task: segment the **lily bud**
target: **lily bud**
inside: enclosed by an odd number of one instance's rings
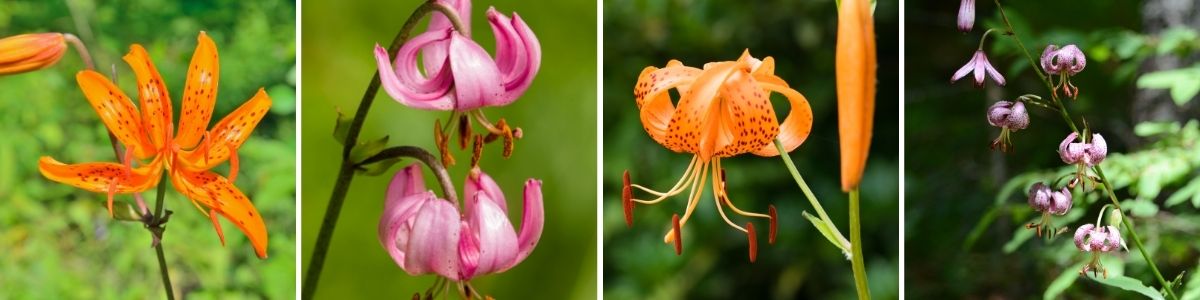
[[[66,51],[67,45],[65,37],[62,33],[37,33],[33,34],[24,34],[0,39],[0,75],[11,75],[34,71],[49,67],[57,63]]]

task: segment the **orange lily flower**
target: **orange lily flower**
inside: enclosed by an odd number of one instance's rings
[[[719,213],[730,226],[747,234],[750,246],[750,260],[754,261],[756,254],[756,238],[753,223],[747,222],[745,228],[736,224],[723,212],[726,205],[738,215],[770,219],[769,242],[773,244],[776,230],[776,213],[772,204],[767,214],[743,211],[735,206],[726,194],[725,175],[719,159],[747,153],[768,157],[780,154],[772,142],[778,138],[788,152],[799,146],[810,133],[812,122],[812,111],[804,96],[788,86],[786,82],[774,74],[774,59],[768,56],[762,61],[750,56],[748,49],[737,61],[725,61],[705,64],[703,69],[689,67],[673,59],[664,68],[648,67],[642,71],[634,91],[644,128],[655,141],[675,152],[693,153],[694,157],[678,183],[664,193],[630,183],[628,171],[624,173],[623,202],[627,225],[632,225],[632,211],[634,203],[656,204],[691,187],[687,208],[682,218],[677,214],[673,217],[672,228],[664,238],[664,242],[675,244],[677,254],[682,252],[680,228],[687,222],[699,201],[710,171],[714,174],[712,179],[714,198]],[[769,96],[772,92],[783,94],[790,102],[791,110],[782,124],[777,121]],[[652,200],[633,199],[631,187],[658,196]],[[668,92],[675,88],[681,96],[676,107]]]
[[[267,234],[263,220],[250,200],[233,184],[238,168],[237,151],[271,106],[271,98],[261,89],[249,100],[206,131],[215,102],[219,75],[218,57],[215,43],[202,31],[188,71],[178,130],[173,129],[171,103],[166,86],[142,45],[134,44],[124,59],[132,68],[137,78],[140,111],[120,89],[102,74],[89,70],[79,72],[76,77],[82,91],[105,125],[127,150],[120,163],[100,162],[67,165],[47,156],[40,157],[39,170],[48,179],[90,191],[108,194],[108,208],[111,216],[114,194],[140,193],[158,185],[164,169],[168,171],[174,188],[188,198],[210,218],[223,245],[225,240],[216,215],[221,215],[235,224],[249,239],[258,257],[266,258]],[[227,178],[209,170],[226,161],[230,162],[230,176]]]

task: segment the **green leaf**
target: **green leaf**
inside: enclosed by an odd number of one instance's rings
[[[1155,289],[1147,286],[1135,279],[1124,276],[1111,276],[1107,278],[1100,278],[1088,277],[1095,281],[1110,286],[1120,288],[1125,290],[1139,293],[1151,299],[1163,299],[1163,295]]]
[[[350,161],[356,164],[365,160],[379,153],[387,147],[389,136],[384,136],[382,138],[366,142],[360,143],[353,148],[350,153]]]
[[[1152,72],[1141,76],[1137,81],[1137,87],[1147,89],[1170,89],[1170,93],[1175,103],[1180,106],[1186,104],[1200,92],[1200,65],[1196,65],[1187,68]]]
[[[1022,226],[1016,229],[1012,236],[1009,242],[1004,245],[1003,248],[1004,253],[1012,253],[1024,243],[1032,237],[1033,237],[1034,231],[1029,229],[1027,229]]]
[[[334,138],[338,141],[339,144],[345,145],[348,134],[349,129],[352,119],[345,115],[341,112],[340,108],[336,108],[336,115],[337,113],[335,128],[333,134]]]
[[[851,255],[849,242],[843,237],[839,236],[830,228],[834,224],[829,224],[821,220],[821,219],[810,214],[805,211],[802,211],[802,215],[815,226],[822,235],[832,244],[841,250],[848,260]]]
[[[1074,283],[1079,276],[1074,270],[1082,269],[1083,263],[1078,263],[1066,269],[1054,280],[1046,288],[1043,295],[1043,299],[1057,299],[1059,295]]]
[[[386,172],[392,166],[401,161],[402,159],[398,157],[392,158],[360,167],[358,170],[359,173],[370,176],[377,176],[382,174]]]
[[[1183,202],[1188,199],[1191,199],[1194,206],[1200,208],[1200,177],[1197,177],[1171,195],[1165,202],[1165,206],[1170,207]]]

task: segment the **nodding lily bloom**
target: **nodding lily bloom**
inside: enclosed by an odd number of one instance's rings
[[[1059,78],[1058,83],[1054,84],[1054,90],[1055,94],[1061,88],[1067,96],[1074,98],[1078,97],[1078,88],[1070,82],[1070,77],[1075,75],[1083,70],[1086,65],[1086,58],[1083,52],[1074,44],[1064,46],[1060,49],[1057,45],[1048,45],[1041,56],[1040,61],[1041,66],[1048,75],[1058,75]]]
[[[1091,252],[1092,256],[1089,262],[1080,270],[1080,274],[1085,276],[1089,270],[1093,272],[1093,276],[1097,276],[1101,271],[1106,279],[1107,277],[1107,270],[1100,264],[1099,255],[1105,252],[1109,252],[1127,247],[1117,227],[1113,226],[1107,226],[1097,227],[1092,224],[1086,224],[1079,227],[1074,234],[1074,243],[1081,252]]]
[[[66,35],[59,33],[38,33],[34,34],[23,34],[0,39],[0,75],[8,75],[17,74],[39,70],[53,65],[59,61],[67,50]]]
[[[39,170],[48,179],[97,193],[108,193],[108,210],[112,215],[113,195],[143,192],[157,185],[164,169],[168,171],[174,188],[188,198],[211,220],[222,243],[224,239],[217,216],[223,216],[236,225],[249,239],[258,257],[266,258],[267,234],[263,220],[250,200],[233,184],[238,168],[237,151],[269,109],[272,100],[261,88],[252,98],[207,130],[216,98],[219,74],[218,54],[214,43],[204,32],[200,32],[197,46],[192,58],[183,95],[183,105],[177,131],[173,124],[171,102],[166,86],[143,46],[134,43],[124,59],[134,71],[137,82],[140,111],[118,87],[102,74],[89,70],[79,72],[76,77],[83,93],[109,130],[126,149],[120,163],[100,162],[66,165],[48,156],[40,157]],[[230,161],[230,174],[228,179],[210,170],[225,161]]]
[[[1099,164],[1107,157],[1107,144],[1103,137],[1099,134],[1091,134],[1091,139],[1080,141],[1080,135],[1074,132],[1072,132],[1061,142],[1058,151],[1063,162],[1069,164],[1073,164],[1077,166],[1077,171],[1074,179],[1072,179],[1069,185],[1073,186],[1081,182],[1095,182],[1097,179],[1087,174],[1087,169]]]
[[[478,276],[506,271],[526,259],[538,244],[543,227],[544,215],[540,180],[530,179],[525,182],[523,218],[520,233],[516,232],[508,218],[508,209],[504,195],[495,181],[477,168],[472,169],[466,180],[463,197],[465,202],[461,215],[456,203],[438,197],[425,187],[420,167],[415,163],[396,173],[388,189],[384,209],[378,228],[380,241],[397,265],[412,275],[435,273],[450,280],[464,283]]]
[[[957,24],[960,31],[965,32],[971,31],[975,20],[975,0],[960,0],[960,6],[957,17]]]
[[[1001,86],[1005,85],[1005,79],[990,63],[982,49],[978,49],[973,55],[971,60],[957,71],[952,77],[951,82],[954,82],[964,77],[968,74],[974,74],[974,82],[977,87],[982,87],[986,78],[985,74],[990,75],[995,83]]]
[[[469,114],[488,131],[488,142],[504,136],[505,158],[511,154],[512,141],[521,137],[520,128],[511,129],[503,119],[492,125],[478,108],[494,106],[505,106],[517,100],[531,84],[540,67],[541,53],[539,40],[518,14],[513,13],[511,19],[493,8],[488,8],[487,17],[496,39],[495,57],[490,57],[486,51],[470,37],[470,32],[461,32],[454,28],[449,17],[435,12],[426,31],[406,42],[399,50],[393,62],[386,49],[377,44],[374,51],[382,84],[386,92],[401,104],[418,109],[435,110],[451,110],[455,112],[448,122],[453,122],[455,117],[462,116],[457,124],[460,128],[460,145],[463,149],[471,139]],[[470,30],[470,0],[438,0],[457,13],[465,30]],[[445,165],[454,164],[447,149],[449,136],[441,131],[441,125],[437,125],[436,138]],[[416,62],[421,55],[421,68]],[[451,130],[449,123],[445,128]]]
[[[1016,132],[1027,127],[1029,123],[1029,117],[1024,104],[1020,101],[998,101],[989,108],[987,114],[988,123],[995,127],[1001,128],[1001,134],[991,144],[991,148],[995,150],[998,146],[1002,151],[1008,152],[1011,146],[1011,133]]]
[[[789,87],[786,82],[774,74],[774,59],[768,56],[762,61],[750,56],[748,49],[737,61],[724,61],[705,64],[703,69],[689,67],[673,59],[664,68],[648,67],[643,70],[634,89],[642,123],[652,139],[672,151],[690,153],[694,156],[678,183],[664,193],[630,183],[629,172],[625,171],[622,197],[627,225],[632,226],[632,210],[634,203],[655,204],[691,188],[687,208],[681,219],[676,213],[672,221],[672,228],[663,239],[667,243],[674,243],[677,255],[682,251],[681,230],[700,201],[709,173],[713,174],[712,179],[715,204],[722,218],[732,227],[748,235],[751,262],[756,258],[756,236],[753,223],[747,222],[745,228],[736,224],[725,215],[725,207],[742,216],[770,219],[769,242],[773,244],[776,230],[775,207],[770,206],[768,215],[744,211],[735,206],[726,193],[725,173],[721,166],[721,158],[751,153],[761,156],[775,156],[780,154],[771,141],[779,139],[785,151],[791,151],[803,143],[810,131],[812,123],[812,111],[803,95]],[[777,121],[768,96],[771,92],[784,94],[790,102],[791,111],[782,124]],[[658,197],[651,200],[633,199],[631,188],[637,188]],[[674,106],[669,93],[669,89],[677,89],[682,96]]]
[[[1062,187],[1059,191],[1055,191],[1041,182],[1037,182],[1030,188],[1028,201],[1030,206],[1036,211],[1042,213],[1042,217],[1040,221],[1035,223],[1027,224],[1026,228],[1035,228],[1040,237],[1044,228],[1048,229],[1052,226],[1049,219],[1051,215],[1064,215],[1069,211],[1073,204],[1073,198],[1070,190],[1066,187]],[[1054,231],[1050,230],[1051,234]]]

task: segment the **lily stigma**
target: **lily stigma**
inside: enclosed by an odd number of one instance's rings
[[[249,239],[258,257],[265,258],[268,238],[263,219],[249,199],[234,184],[239,165],[237,151],[271,107],[271,98],[260,88],[252,98],[207,130],[215,103],[219,76],[218,54],[215,44],[204,31],[199,33],[197,45],[188,70],[178,130],[174,128],[170,98],[165,84],[144,48],[134,43],[124,59],[134,71],[138,85],[139,106],[135,107],[129,97],[104,75],[90,70],[81,71],[76,76],[80,88],[107,128],[126,149],[119,163],[103,162],[64,164],[48,156],[40,157],[39,170],[48,179],[93,192],[106,193],[108,197],[107,205],[111,217],[114,195],[143,192],[158,185],[164,169],[168,171],[174,188],[187,198],[210,219],[223,245],[225,241],[217,216],[222,216],[234,223]],[[227,178],[210,170],[228,160],[231,174]]]
[[[668,190],[661,192],[632,183],[628,171],[623,174],[622,200],[627,225],[632,227],[633,207],[637,204],[652,205],[688,190],[689,194],[684,215],[673,215],[670,229],[664,238],[664,242],[675,246],[676,254],[682,254],[682,230],[699,203],[711,172],[714,201],[720,215],[729,226],[748,235],[749,257],[753,263],[757,252],[757,236],[754,224],[747,221],[743,227],[732,221],[725,212],[726,207],[736,214],[746,217],[769,219],[768,242],[774,244],[777,228],[777,216],[774,206],[770,205],[766,214],[746,211],[736,207],[727,193],[725,173],[720,159],[750,153],[767,157],[781,155],[771,142],[778,140],[787,152],[802,144],[811,130],[812,112],[806,99],[774,73],[774,58],[756,59],[746,50],[738,60],[708,63],[701,69],[686,66],[673,59],[664,68],[648,67],[643,70],[634,91],[644,128],[655,141],[673,151],[690,153],[694,155],[679,181]],[[790,102],[791,111],[782,124],[777,121],[769,96],[771,92],[783,94]],[[633,188],[654,195],[655,199],[638,199],[633,197]],[[669,89],[676,89],[681,96],[677,106],[672,104]]]

